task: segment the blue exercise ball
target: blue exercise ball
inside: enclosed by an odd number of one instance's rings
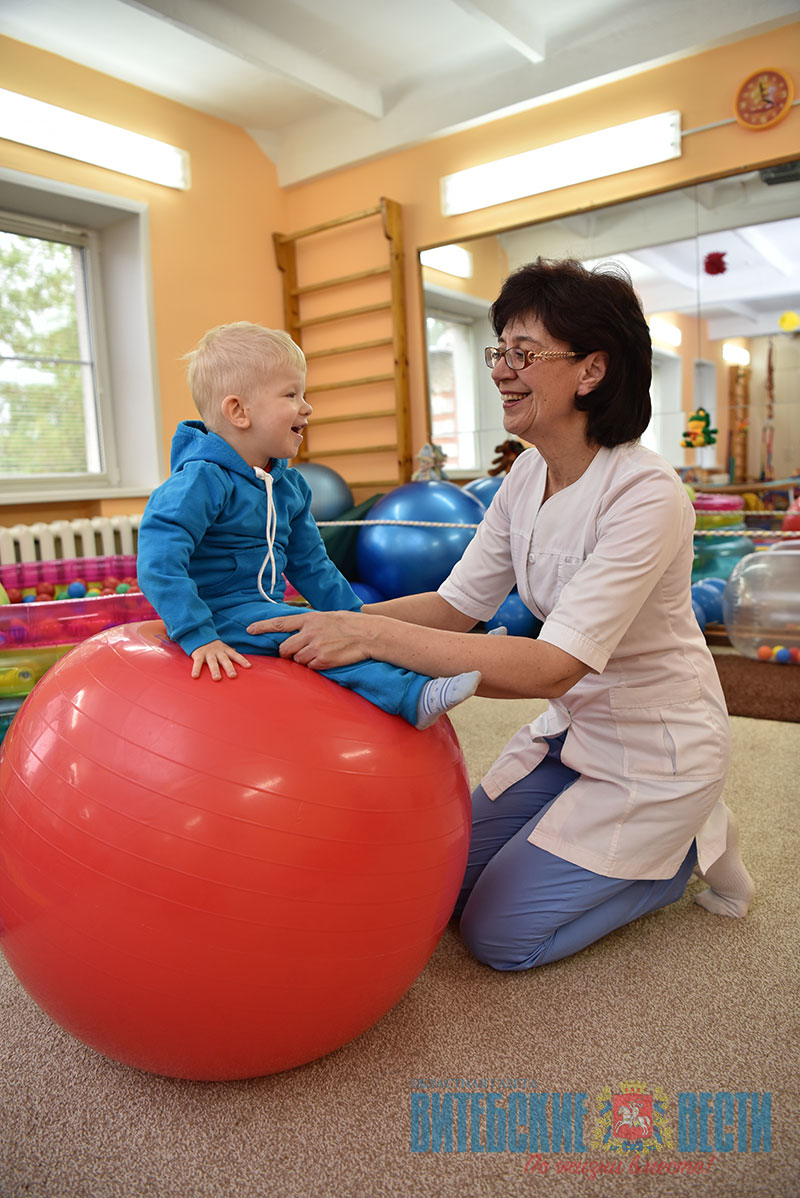
[[[722,593],[708,581],[702,580],[691,585],[691,594],[693,601],[699,604],[704,609],[706,623],[722,623],[723,618],[722,599]]]
[[[692,599],[692,606],[695,616],[700,627],[701,631],[705,631],[706,623],[706,615],[704,609],[696,600]]]
[[[498,627],[505,626],[509,635],[536,637],[542,626],[542,622],[524,604],[515,588],[502,603],[493,617],[485,623],[486,630],[491,630]]]
[[[378,524],[362,527],[357,540],[356,552],[359,578],[389,598],[436,590],[462,555],[475,532],[475,527],[417,527]],[[368,520],[413,521],[478,526],[485,512],[483,502],[451,482],[432,480],[406,483],[382,498],[370,510]]]
[[[363,582],[351,582],[351,588],[361,600],[365,604],[369,604],[382,602],[386,597],[373,587]]]
[[[462,489],[479,498],[483,504],[488,507],[499,489],[505,475],[499,476],[486,476],[472,480],[466,484]]]
[[[318,463],[300,462],[293,467],[304,477],[312,492],[311,515],[316,521],[325,521],[336,520],[345,512],[354,506],[353,495],[346,481],[334,470]]]

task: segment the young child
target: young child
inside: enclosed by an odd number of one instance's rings
[[[243,651],[278,656],[280,643],[290,634],[250,635],[245,628],[256,620],[296,611],[284,603],[285,576],[313,607],[322,610],[361,610],[361,601],[330,559],[310,511],[311,491],[303,476],[287,464],[298,451],[312,408],[304,397],[306,365],[303,353],[286,333],[239,321],[210,330],[187,356],[189,389],[202,420],[181,422],[172,441],[170,478],[151,494],[139,530],[137,571],[140,587],[165,623],[168,633],[193,660],[192,677],[198,677],[206,666],[215,680],[236,676],[235,664],[250,668]],[[481,678],[477,671],[434,680],[384,663],[369,661],[320,672],[419,728],[429,727],[438,716],[473,694]]]

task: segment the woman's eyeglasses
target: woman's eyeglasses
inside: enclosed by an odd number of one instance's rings
[[[493,347],[485,347],[484,354],[486,366],[493,369],[501,358],[505,359],[507,365],[511,370],[519,371],[535,361],[579,357],[584,355],[576,351],[557,351],[553,350],[535,351],[525,350],[519,347],[513,347],[503,350]]]

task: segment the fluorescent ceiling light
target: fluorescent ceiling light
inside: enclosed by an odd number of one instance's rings
[[[189,154],[179,148],[98,120],[0,88],[0,138],[25,144],[33,147],[173,188],[186,189],[190,187]]]
[[[423,265],[460,278],[470,278],[473,274],[473,257],[471,252],[458,245],[451,244],[420,252],[420,260]]]
[[[730,342],[724,342],[722,348],[722,352],[723,360],[730,364],[742,366],[749,366],[751,358],[749,351],[745,348]]]
[[[650,331],[653,338],[661,342],[671,345],[675,347],[680,346],[682,338],[681,330],[677,326],[658,317],[654,317],[649,322]]]
[[[443,215],[454,215],[642,167],[681,156],[680,111],[671,111],[644,118],[457,172],[441,179],[441,201]]]

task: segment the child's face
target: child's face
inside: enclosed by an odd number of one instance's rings
[[[270,459],[293,458],[298,452],[303,439],[303,432],[313,408],[304,398],[305,373],[290,365],[281,365],[266,379],[253,388],[245,403],[251,423],[247,436],[248,459],[251,465],[265,466]]]

